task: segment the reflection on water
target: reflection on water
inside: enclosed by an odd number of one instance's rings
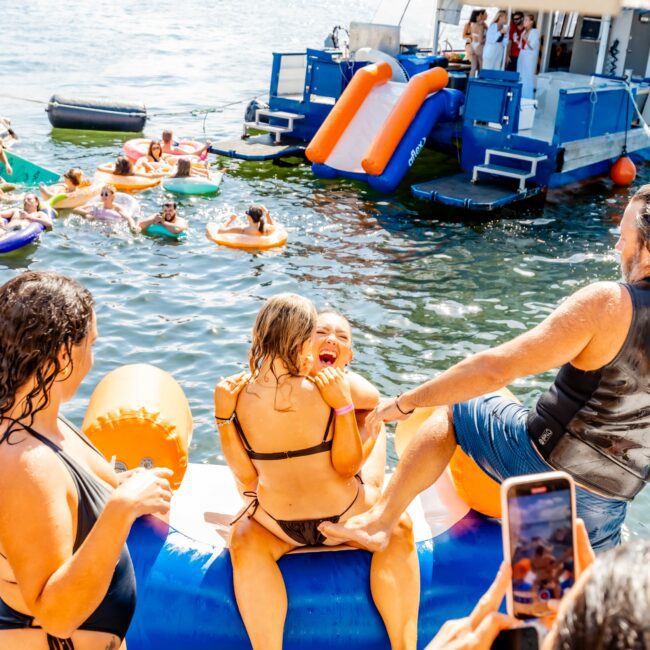
[[[286,290],[308,295],[319,307],[332,306],[349,316],[355,331],[355,368],[373,380],[384,394],[392,394],[441,371],[471,353],[504,341],[537,323],[574,289],[597,279],[619,278],[612,251],[618,222],[630,191],[612,188],[607,180],[549,194],[547,209],[503,219],[452,221],[438,208],[412,200],[407,183],[395,196],[385,197],[351,181],[314,179],[307,166],[288,167],[220,160],[226,174],[219,197],[178,199],[180,213],[191,222],[190,236],[182,243],[98,227],[65,215],[39,244],[18,255],[0,259],[1,282],[24,269],[55,269],[81,279],[96,297],[100,333],[94,370],[66,412],[79,423],[92,388],[104,374],[122,363],[151,362],[173,373],[188,395],[196,423],[190,452],[195,462],[223,462],[211,415],[212,390],[218,377],[244,369],[253,318],[264,299]],[[220,2],[218,15],[195,3],[158,2],[155,6],[119,2],[85,13],[63,4],[53,13],[48,2],[33,0],[3,8],[3,90],[47,100],[54,91],[146,102],[150,113],[175,112],[252,98],[267,86],[272,50],[287,51],[320,44],[331,26],[372,17],[374,0],[315,2],[268,0],[264,17],[239,10],[238,2]],[[0,105],[22,137],[15,150],[59,172],[76,165],[91,173],[98,164],[116,158],[124,136],[51,130],[41,106],[4,99]],[[217,247],[203,236],[206,224],[261,200],[290,231],[286,248],[255,254]],[[203,137],[203,119],[187,115],[152,117],[145,132],[149,137],[170,124],[178,137]],[[205,134],[214,139],[240,133],[244,103],[206,117]],[[419,160],[407,179],[412,183],[455,171],[456,160],[430,152]],[[518,380],[511,389],[528,405],[551,381],[553,373]],[[650,502],[642,494],[627,521],[634,532],[642,533]],[[165,193],[158,187],[139,196],[145,215],[159,208]],[[22,34],[38,32],[26,53]],[[65,37],[60,24],[75,25],[74,36]],[[639,170],[639,183],[650,181],[648,167]]]

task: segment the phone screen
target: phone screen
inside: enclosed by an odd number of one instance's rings
[[[512,576],[512,597],[513,615],[521,619],[546,616],[551,612],[548,601],[559,600],[574,583],[573,501],[569,482],[563,478],[555,478],[514,485],[508,491],[507,498]]]

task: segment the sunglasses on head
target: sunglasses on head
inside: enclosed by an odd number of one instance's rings
[[[174,203],[164,203],[163,206],[163,208],[176,208],[176,204]]]

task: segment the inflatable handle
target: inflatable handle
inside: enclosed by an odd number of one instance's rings
[[[421,106],[429,95],[446,87],[448,80],[448,72],[443,68],[437,67],[411,77],[404,92],[396,103],[383,126],[376,135],[367,151],[365,156],[361,163],[364,170],[372,176],[378,176],[382,174],[396,149]]]
[[[158,368],[145,364],[133,364],[117,368],[103,378],[93,392],[82,426],[84,432],[107,458],[116,457],[116,468],[124,470],[139,467],[169,467],[174,473],[169,482],[174,490],[178,488],[186,471],[188,459],[188,448],[192,432],[192,416],[188,401],[181,388],[171,375]]]
[[[458,446],[448,465],[454,486],[459,497],[472,509],[487,516],[499,518],[501,514],[500,485],[483,471],[475,461],[471,458]],[[434,407],[416,408],[408,419],[398,423],[395,432],[395,447],[400,458],[409,443],[420,427],[435,411]],[[501,389],[500,393],[516,401],[513,395],[506,389]]]
[[[67,198],[68,195],[65,193],[59,193],[59,194],[52,196],[46,203],[46,205],[52,208],[58,203],[62,201]],[[55,212],[55,216],[57,216],[57,213]]]
[[[324,164],[338,141],[373,88],[389,81],[392,76],[392,68],[387,62],[382,62],[366,66],[357,71],[351,81],[306,149],[306,156],[313,163]]]

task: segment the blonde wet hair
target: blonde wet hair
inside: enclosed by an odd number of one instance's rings
[[[249,365],[252,375],[256,376],[265,360],[272,362],[276,359],[282,360],[291,375],[297,376],[301,374],[300,363],[300,355],[303,344],[310,340],[317,321],[317,310],[311,301],[297,294],[283,293],[267,300],[258,313],[252,330],[252,342],[249,354]]]

